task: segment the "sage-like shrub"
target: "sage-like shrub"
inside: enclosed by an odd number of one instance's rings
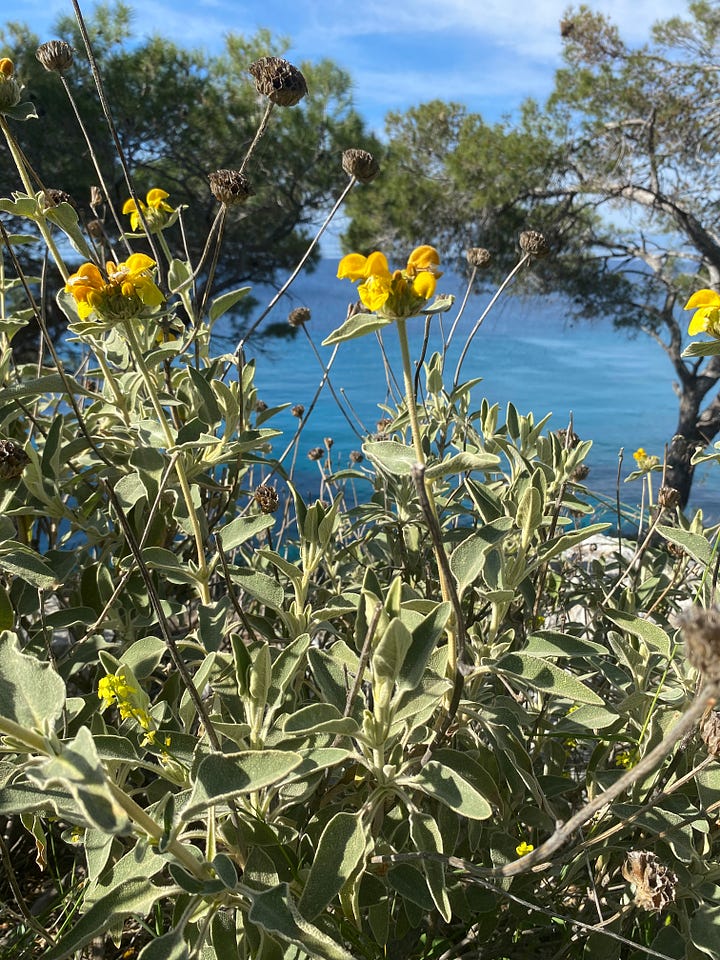
[[[678,511],[671,489],[651,485],[663,466],[640,449],[634,459],[645,496],[639,532],[632,537],[595,521],[584,483],[589,440],[481,399],[478,379],[460,379],[470,334],[454,373],[446,368],[454,323],[441,350],[423,359],[411,358],[406,323],[437,323],[454,301],[442,287],[441,253],[421,240],[403,268],[392,270],[382,251],[342,258],[337,281],[357,283],[360,302],[325,343],[340,350],[361,336],[366,350],[398,336],[400,401],[385,407],[381,434],[368,437],[350,470],[324,474],[320,499],[306,503],[294,485],[292,464],[313,404],[299,410],[296,435],[282,438],[257,397],[251,331],[231,353],[214,354],[213,327],[246,293],[245,287],[215,296],[211,287],[225,217],[250,196],[253,145],[239,170],[209,173],[219,211],[200,264],[173,257],[166,236],[194,211],[177,209],[161,185],[140,197],[129,180],[125,234],[81,223],[69,199],[39,183],[22,146],[23,123],[38,123],[8,59],[0,60],[0,130],[17,166],[18,188],[0,201],[3,255],[0,279],[0,765],[4,914],[0,945],[6,957],[83,957],[104,942],[105,956],[218,960],[434,958],[717,957],[720,928],[718,837],[720,722],[712,710],[720,682],[716,533]],[[257,141],[277,109],[293,108],[306,92],[301,72],[271,56],[249,67],[266,105]],[[350,188],[370,189],[377,165],[362,149],[342,157]],[[32,320],[43,339],[35,362],[13,359],[13,339]],[[48,70],[69,70],[73,52],[57,41],[38,52]],[[515,273],[548,252],[541,236],[525,232]],[[52,298],[67,317],[67,335],[53,343],[43,317]],[[20,255],[25,247],[48,254],[42,277],[27,276]],[[488,251],[470,250],[471,284]]]

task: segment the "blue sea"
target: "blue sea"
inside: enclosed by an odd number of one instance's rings
[[[640,503],[641,482],[623,482],[635,465],[631,455],[639,446],[661,458],[677,424],[677,399],[673,390],[674,370],[661,348],[642,333],[632,339],[603,320],[572,320],[570,306],[559,297],[527,297],[506,293],[494,306],[473,341],[462,368],[462,379],[483,378],[472,392],[476,406],[484,397],[503,408],[511,401],[522,414],[532,411],[536,420],[552,413],[549,429],[566,428],[570,417],[580,438],[593,440],[586,486],[615,502],[619,457],[624,450],[619,495],[630,507]],[[343,414],[326,384],[301,437],[297,465],[301,481],[311,486],[319,476],[316,463],[307,462],[307,451],[332,436],[334,469],[346,468],[350,451],[359,449],[362,441],[350,428],[349,419],[360,433],[375,433],[377,421],[385,415],[380,406],[389,400],[386,372],[375,334],[341,344],[329,375],[333,387],[344,408]],[[256,336],[248,343],[247,355],[256,359],[259,396],[270,406],[303,404],[308,409],[324,373],[303,331],[290,341]],[[307,305],[312,315],[306,328],[325,363],[331,358],[332,348],[319,346],[324,338],[344,321],[348,304],[355,299],[354,284],[336,279],[337,260],[322,260],[313,273],[299,276],[262,325],[284,322],[291,308]],[[720,466],[710,465],[698,469],[689,510],[702,506],[706,519],[719,516]],[[450,380],[465,340],[491,298],[493,291],[471,296],[455,332],[447,363]],[[439,281],[437,293],[455,293],[456,303],[442,320],[446,335],[466,291],[463,280],[447,271]],[[397,336],[393,326],[383,331],[384,345],[398,381],[402,381]],[[424,320],[409,322],[412,358],[419,357],[423,342]],[[298,423],[288,410],[273,418],[270,424],[291,437]],[[441,346],[440,321],[435,317],[427,357]],[[260,305],[256,317],[275,291],[257,287],[253,292]],[[285,444],[277,439],[273,452],[278,454]]]

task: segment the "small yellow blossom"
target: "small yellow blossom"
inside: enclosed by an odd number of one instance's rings
[[[634,753],[629,750],[622,750],[617,753],[615,757],[615,766],[624,769],[628,769],[634,766],[636,762],[636,757]]]
[[[368,310],[388,319],[401,319],[417,315],[422,312],[427,303],[435,293],[437,278],[442,275],[438,269],[440,261],[438,252],[431,245],[421,245],[411,252],[404,270],[390,271],[387,259],[381,251],[375,251],[367,257],[356,253],[349,254],[340,261],[337,274],[338,279],[348,279],[354,282],[359,281],[358,292],[361,301]]]
[[[659,458],[655,455],[648,455],[644,448],[640,447],[632,454],[638,468],[638,470],[648,472],[659,464]]]
[[[8,58],[2,58],[0,61],[0,74],[4,77],[8,78],[13,76],[14,70],[14,65],[12,61]]]
[[[145,732],[141,745],[153,744],[156,734],[155,722],[148,712],[149,699],[144,691],[128,682],[127,668],[122,667],[116,674],[109,674],[101,678],[98,684],[98,696],[103,702],[103,709],[116,705],[122,720],[133,719],[140,725]]]
[[[123,263],[106,262],[107,280],[94,263],[85,263],[68,279],[65,289],[75,299],[80,318],[85,319],[94,312],[106,320],[125,320],[138,316],[145,307],[156,307],[163,303],[164,297],[152,278],[151,272],[156,266],[155,261],[145,254],[137,253],[132,255]]]
[[[138,207],[145,217],[150,232],[156,233],[168,226],[169,220],[167,214],[173,214],[175,209],[164,201],[169,195],[166,191],[159,188],[153,188],[146,194],[146,202],[138,201],[138,204],[131,198],[126,201],[122,209],[122,214],[129,214],[132,231],[143,231],[143,226]]]
[[[0,114],[10,110],[19,103],[21,95],[21,87],[14,75],[14,63],[8,58],[2,58],[0,61]]]
[[[534,850],[534,845],[523,841],[516,848],[516,852],[519,858],[525,856]]]
[[[684,307],[685,310],[694,310],[688,329],[688,335],[693,336],[702,332],[707,333],[716,338],[720,338],[720,294],[708,289],[701,289],[692,295]]]

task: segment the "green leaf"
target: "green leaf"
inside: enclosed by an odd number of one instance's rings
[[[709,564],[712,558],[712,549],[707,539],[701,535],[675,527],[659,524],[655,529],[667,540],[681,547],[695,560],[705,565]]]
[[[442,838],[438,827],[432,816],[416,811],[410,811],[410,833],[414,848],[419,851],[443,854]],[[449,923],[452,918],[452,912],[446,887],[444,863],[428,858],[422,860],[422,866],[434,903],[444,920]]]
[[[57,579],[53,571],[37,552],[25,545],[13,540],[0,544],[0,570],[18,577],[36,587],[43,589],[50,589],[57,585]]]
[[[608,656],[610,652],[607,647],[597,643],[559,632],[551,631],[539,631],[528,638],[527,646],[522,651],[526,656],[541,657],[557,657],[572,658],[592,656]]]
[[[230,573],[231,579],[246,592],[277,612],[281,612],[283,608],[284,596],[284,591],[281,585],[270,576],[250,568],[244,568],[230,567]]]
[[[393,619],[383,633],[372,654],[372,667],[375,678],[394,684],[401,670],[412,641],[411,632],[400,619]]]
[[[457,813],[474,820],[484,820],[491,816],[492,808],[489,802],[467,781],[457,773],[443,764],[431,759],[415,776],[401,781],[437,800]]]
[[[168,933],[154,939],[143,948],[139,954],[137,960],[186,960],[190,955],[183,928],[176,928]]]
[[[238,517],[219,529],[223,548],[226,552],[230,552],[242,544],[274,525],[275,521],[273,516],[269,515],[248,516]]]
[[[299,948],[315,960],[354,960],[356,959],[334,940],[302,917],[291,898],[288,883],[282,883],[272,888],[255,895],[248,916],[250,921],[268,933]]]
[[[355,720],[349,717],[344,717],[332,704],[322,703],[308,705],[285,715],[281,720],[281,725],[284,732],[289,735],[311,732],[313,735],[321,733],[346,734],[351,735],[358,732],[358,726]]]
[[[24,101],[11,108],[5,109],[3,113],[14,120],[23,122],[32,119],[37,119],[38,115],[34,104],[29,101]]]
[[[607,530],[612,525],[608,523],[599,523],[571,531],[545,543],[538,550],[538,562],[543,563],[582,542],[590,537]]]
[[[693,357],[704,357],[720,355],[720,340],[716,340],[707,341],[695,341],[688,344],[681,354],[682,358]]]
[[[485,558],[488,551],[503,539],[513,527],[513,520],[509,517],[501,517],[481,527],[454,549],[449,560],[451,570],[455,577],[458,584],[458,592],[461,598],[464,592],[479,576],[485,564]]]
[[[59,785],[70,793],[89,822],[106,833],[118,834],[125,831],[129,825],[128,816],[112,795],[108,781],[100,762],[92,735],[87,727],[81,727],[75,739],[63,745],[61,754],[50,758],[38,766],[27,769],[28,778],[41,786]]]
[[[366,836],[362,817],[355,812],[344,812],[340,811],[328,822],[321,836],[298,906],[299,912],[310,921],[320,914],[331,902],[354,873],[365,852],[366,846]]]
[[[451,308],[455,300],[455,295],[442,295],[437,297],[436,297],[432,304],[422,310],[422,315],[433,315],[441,312],[445,312]]]
[[[411,642],[398,675],[397,680],[397,688],[402,691],[415,689],[422,680],[429,658],[443,634],[448,620],[452,612],[452,605],[448,601],[440,604],[418,624],[412,632]]]
[[[659,626],[646,619],[623,611],[605,609],[605,616],[622,629],[644,641],[650,649],[659,653],[666,658],[670,657],[672,643],[666,632]]]
[[[0,631],[12,630],[14,626],[15,618],[14,610],[7,590],[0,584]]]
[[[209,311],[209,317],[210,323],[214,323],[217,319],[223,315],[248,294],[251,289],[250,285],[224,293],[212,301]]]
[[[529,686],[574,702],[605,706],[604,700],[571,674],[552,663],[523,653],[514,653],[503,656],[492,668],[505,676],[517,677]]]
[[[203,759],[198,767],[197,778],[191,795],[180,815],[186,822],[203,813],[207,807],[226,802],[235,797],[266,788],[280,782],[303,761],[301,755],[292,751],[270,750],[258,750],[219,755],[215,753]]]
[[[71,955],[85,945],[94,937],[108,929],[116,917],[125,919],[132,915],[143,917],[147,915],[156,901],[163,897],[172,897],[178,893],[177,888],[172,886],[158,887],[152,885],[148,879],[139,878],[127,881],[115,887],[98,901],[68,929],[59,942],[43,955],[43,960],[61,960]]]
[[[489,472],[497,469],[500,463],[500,458],[494,454],[484,452],[480,453],[465,453],[460,453],[428,466],[425,475],[427,479],[434,480],[447,476],[461,473],[474,471]]]
[[[413,447],[402,444],[396,441],[368,441],[362,444],[363,452],[372,462],[389,473],[398,476],[410,476],[413,467],[418,461]]]
[[[359,313],[349,318],[338,328],[322,341],[322,345],[326,346],[357,338],[376,331],[391,324],[392,321],[379,317],[374,314]]]
[[[41,732],[53,729],[55,721],[61,716],[66,697],[65,684],[51,666],[21,652],[16,635],[4,630],[0,636],[0,716],[13,721],[23,727]]]

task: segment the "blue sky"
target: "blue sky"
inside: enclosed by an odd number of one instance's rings
[[[262,26],[291,41],[287,56],[293,63],[330,57],[350,72],[353,81],[355,105],[374,131],[380,133],[387,110],[402,110],[433,98],[458,101],[490,120],[514,111],[528,95],[542,100],[551,90],[554,72],[561,62],[558,22],[570,4],[563,0],[348,0],[127,0],[135,12],[134,28],[139,36],[161,32],[182,45],[201,47],[211,53],[219,50],[226,32],[253,33]],[[586,5],[613,18],[627,43],[642,43],[655,20],[686,13],[687,0],[586,0]],[[58,15],[74,12],[70,0],[20,0],[5,6],[5,18],[26,21],[43,40],[52,39],[51,25]],[[93,6],[86,2],[81,8],[87,15]]]

